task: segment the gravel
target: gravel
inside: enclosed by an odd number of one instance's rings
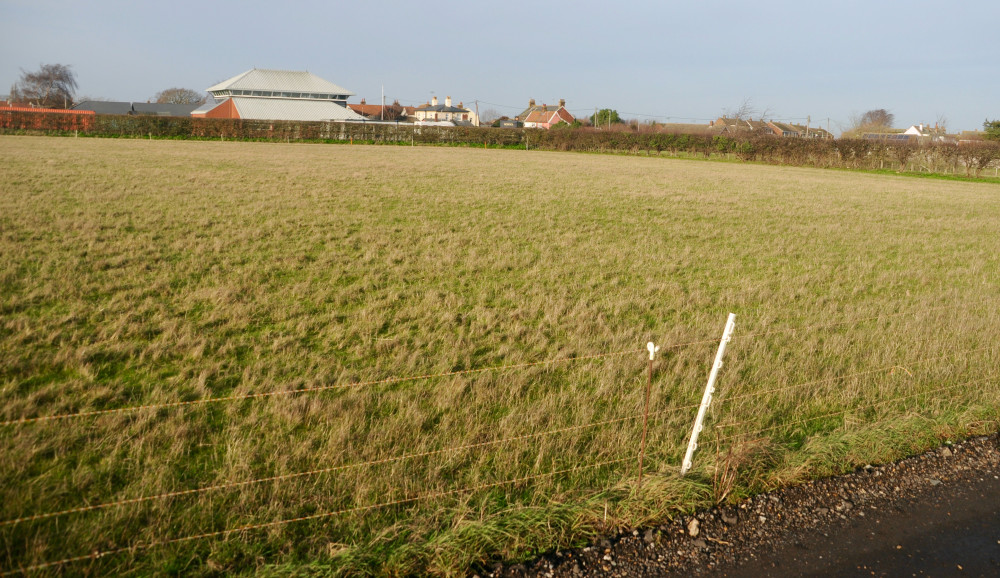
[[[863,519],[902,513],[940,493],[982,480],[984,475],[994,476],[1000,469],[1000,433],[967,440],[887,465],[866,465],[849,474],[815,481],[756,496],[736,505],[728,505],[676,518],[654,527],[631,529],[620,534],[599,539],[589,546],[571,551],[552,552],[530,563],[496,566],[479,574],[489,578],[528,577],[640,576],[671,574],[698,576],[724,575],[758,563],[762,558],[789,544],[798,546],[803,537],[832,535]]]

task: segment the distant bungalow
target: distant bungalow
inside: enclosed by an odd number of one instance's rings
[[[206,104],[193,111],[191,115],[197,118],[218,118],[264,120],[319,121],[360,121],[364,118],[349,109],[346,101],[354,93],[306,71],[292,71],[261,69],[255,68],[206,89],[212,96]]]

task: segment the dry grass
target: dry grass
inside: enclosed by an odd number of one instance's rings
[[[995,381],[1000,199],[998,186],[786,168],[517,151],[3,137],[0,148],[0,420],[341,384],[626,351],[628,355],[234,402],[5,426],[0,443],[0,519],[341,466],[337,471],[124,505],[0,527],[0,569],[438,493],[442,497],[143,549],[74,564],[72,572],[203,573],[460,573],[490,557],[517,557],[577,542],[610,526],[635,525],[713,501],[712,478],[723,476],[729,497],[918,450],[939,439],[996,429],[999,397]],[[706,449],[689,480],[675,477],[693,411],[671,411],[697,402],[728,310],[739,315],[709,426],[701,447],[728,447],[752,439],[736,477]],[[633,487],[645,377],[644,345],[650,338],[665,347],[654,378],[647,484]]]

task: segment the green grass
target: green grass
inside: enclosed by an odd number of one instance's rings
[[[0,520],[219,485],[228,487],[0,526],[0,570],[140,546],[65,566],[65,572],[157,574],[460,574],[494,559],[516,560],[583,542],[599,532],[640,525],[711,503],[916,452],[941,441],[998,429],[1000,393],[996,386],[1000,188],[993,184],[671,159],[475,149],[2,137],[0,175],[0,420],[246,395],[557,360],[553,363],[261,398],[0,426]],[[738,320],[692,476],[676,475],[697,403],[728,311]],[[635,485],[648,339],[664,346],[655,368],[644,485]],[[253,485],[242,482],[317,470],[328,471]],[[565,359],[612,352],[629,353],[573,362]],[[248,526],[261,528],[176,541]]]

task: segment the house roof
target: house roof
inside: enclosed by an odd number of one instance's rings
[[[72,107],[75,110],[88,111],[92,111],[97,114],[120,115],[126,115],[132,112],[132,102],[104,101],[83,101]]]
[[[124,115],[134,114],[164,116],[190,116],[192,112],[198,108],[196,105],[184,104],[152,103],[146,103],[111,101],[84,101],[72,107],[74,110],[87,111],[92,111],[97,114]]]
[[[556,111],[535,110],[530,112],[523,118],[523,122],[528,123],[543,123],[558,122],[558,116]]]
[[[712,127],[706,124],[680,123],[657,123],[656,128],[660,131],[673,134],[704,134],[711,133]]]
[[[218,101],[214,98],[210,96],[208,97],[205,103],[195,109],[190,113],[193,115],[202,114],[207,112],[215,108],[221,102],[226,99]]]
[[[269,120],[318,121],[339,120],[359,121],[365,119],[351,110],[332,101],[271,98],[255,98],[233,97],[232,99],[241,119]]]
[[[306,71],[292,71],[254,68],[208,88],[209,92],[229,90],[246,90],[279,91],[314,93],[330,93],[351,96],[355,93]]]
[[[555,112],[565,107],[561,105],[536,105],[530,106],[515,117],[517,120],[526,120],[529,115],[534,112]]]
[[[382,105],[374,104],[366,104],[364,100],[359,104],[347,104],[348,108],[361,115],[373,119],[378,119],[382,113]],[[392,105],[386,105],[385,109],[390,112],[395,107],[401,108],[403,116],[413,116],[416,107],[400,105],[397,101]]]
[[[467,113],[472,112],[468,109],[438,104],[440,105],[432,105],[427,104],[416,107],[415,111],[432,112],[457,113]]]
[[[198,105],[190,104],[149,103],[132,103],[133,112],[137,114],[144,114],[162,116],[189,116],[195,109],[199,108]]]
[[[571,124],[576,119],[562,106],[540,106],[528,110],[526,115],[517,117],[520,120],[525,123],[544,123],[555,124],[561,121]]]
[[[807,127],[802,125],[793,124],[789,123],[790,126],[799,131],[802,136],[807,136],[813,137],[832,138],[832,135],[824,129],[817,126],[811,126]]]

